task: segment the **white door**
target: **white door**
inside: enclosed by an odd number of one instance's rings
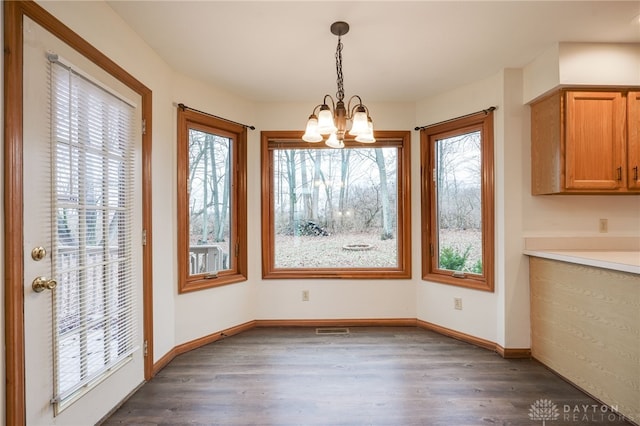
[[[138,96],[32,21],[25,17],[24,34],[24,90],[23,95],[24,139],[24,275],[26,425],[94,425],[144,380],[142,337],[142,269],[140,162],[141,145],[140,100]],[[99,146],[87,134],[61,146],[56,140],[70,138],[67,124],[61,125],[55,115],[66,108],[71,121],[84,121],[89,135],[96,131],[94,121],[76,113],[75,105],[52,102],[58,95],[49,87],[69,84],[74,78],[87,86],[90,93],[101,93],[123,99],[130,106],[135,129],[130,158],[133,187],[123,190],[125,168],[124,154]],[[77,105],[95,109],[95,99],[83,92],[72,96]],[[128,291],[119,287],[120,276],[128,278]],[[102,133],[110,133],[114,124],[103,125]],[[123,330],[132,337],[120,341],[119,333]],[[123,225],[127,214],[129,226]],[[105,106],[104,116],[111,112]]]

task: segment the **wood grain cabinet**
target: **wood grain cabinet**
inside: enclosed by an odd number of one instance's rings
[[[583,91],[563,89],[531,104],[532,186],[532,194],[563,194],[580,193],[640,194],[640,91],[607,91],[601,90]]]

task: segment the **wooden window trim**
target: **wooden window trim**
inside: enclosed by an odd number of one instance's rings
[[[450,121],[423,129],[420,136],[421,144],[421,211],[422,233],[422,280],[491,292],[494,292],[494,251],[495,245],[494,226],[494,149],[493,112],[482,112]],[[450,271],[438,269],[436,259],[431,252],[431,245],[437,253],[437,229],[436,222],[437,218],[435,198],[437,196],[434,186],[431,172],[435,167],[434,144],[436,137],[449,136],[479,129],[482,133],[481,154],[482,161],[481,168],[482,212],[482,242],[483,274],[467,274],[463,277],[453,277]]]
[[[272,182],[272,150],[278,148],[332,149],[321,144],[312,144],[302,141],[302,131],[262,131],[261,136],[261,182],[262,240],[262,275],[264,279],[334,278],[339,279],[404,279],[411,278],[410,181],[410,131],[376,131],[377,142],[373,144],[364,144],[353,141],[345,141],[345,147],[371,147],[394,146],[398,147],[398,214],[397,235],[400,240],[398,244],[398,268],[311,268],[307,269],[297,268],[274,268],[275,245],[273,220],[274,214],[271,186]]]
[[[177,162],[177,198],[178,210],[177,214],[178,226],[178,292],[183,293],[217,287],[247,280],[247,232],[246,165],[247,131],[245,127],[237,124],[216,118],[193,110],[178,108]],[[231,148],[231,153],[233,176],[230,195],[232,200],[230,215],[231,227],[230,231],[231,239],[231,250],[235,250],[235,255],[230,255],[230,269],[219,271],[216,278],[209,279],[206,274],[190,275],[189,246],[189,203],[187,187],[189,169],[188,132],[190,128],[221,134],[230,137],[234,142]]]

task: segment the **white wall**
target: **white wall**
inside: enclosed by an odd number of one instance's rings
[[[549,91],[560,86],[640,86],[640,43],[577,43],[561,42],[553,45],[542,54],[524,68],[523,97],[525,103],[529,103]]]
[[[565,85],[631,86],[640,84],[640,43],[630,44],[594,43],[560,43],[560,54],[559,59],[560,67],[559,83]]]
[[[559,60],[560,52],[560,43],[555,43],[533,61],[525,67],[523,79],[523,98],[525,103],[529,103],[533,100],[559,84],[560,80]]]

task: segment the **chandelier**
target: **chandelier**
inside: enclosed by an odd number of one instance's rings
[[[373,133],[373,123],[368,110],[358,95],[351,96],[345,108],[342,63],[342,49],[341,36],[347,34],[349,30],[349,24],[343,21],[333,22],[330,29],[333,34],[338,36],[338,42],[335,56],[336,60],[337,84],[336,101],[328,94],[324,96],[323,103],[316,106],[308,120],[305,133],[302,137],[304,141],[313,143],[323,141],[332,148],[343,148],[345,136],[348,130],[349,135],[354,136],[357,142],[366,143],[376,142]],[[351,121],[351,129],[347,129],[347,121]]]

